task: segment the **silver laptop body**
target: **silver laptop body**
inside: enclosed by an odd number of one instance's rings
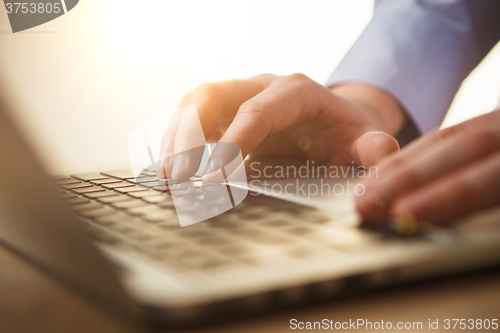
[[[401,237],[387,230],[370,230],[359,227],[359,220],[349,203],[351,198],[334,196],[314,198],[308,201],[302,198],[279,198],[252,193],[236,208],[207,221],[181,228],[168,201],[169,192],[154,193],[161,199],[150,200],[152,187],[142,191],[137,181],[120,172],[51,178],[44,171],[8,115],[15,110],[15,103],[8,104],[8,96],[0,89],[0,240],[11,249],[60,280],[103,304],[106,308],[130,318],[145,318],[163,323],[182,325],[240,315],[330,297],[351,291],[390,285],[407,281],[479,268],[499,263],[500,257],[500,215],[498,209],[478,214],[449,229],[436,229],[416,237]],[[290,182],[295,180],[283,179],[279,182]],[[313,183],[319,179],[302,180]]]

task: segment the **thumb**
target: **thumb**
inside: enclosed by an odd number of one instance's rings
[[[352,152],[356,162],[366,167],[372,166],[378,163],[383,158],[393,153],[399,152],[400,148],[396,139],[392,136],[384,132],[367,132],[360,137],[353,143]]]

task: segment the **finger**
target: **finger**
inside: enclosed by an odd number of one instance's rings
[[[364,134],[355,141],[353,145],[353,152],[352,154],[356,163],[367,167],[373,166],[385,157],[400,151],[399,145],[396,139],[390,135],[384,132],[369,132]]]
[[[428,148],[440,143],[462,135],[468,132],[473,131],[477,128],[481,128],[494,130],[494,124],[500,122],[500,111],[495,111],[491,113],[481,116],[441,130],[436,130],[415,140],[404,148],[401,154],[410,164],[413,159],[418,157],[421,153],[426,152]],[[380,173],[390,175],[395,169],[399,168],[398,161],[390,158],[386,158],[380,162],[379,167]]]
[[[407,156],[401,154],[393,158],[398,168],[393,170],[391,174],[384,173],[380,170],[380,178],[365,184],[366,195],[357,198],[357,205],[360,213],[368,219],[376,219],[383,221],[387,216],[386,208],[390,206],[393,199],[405,192],[412,190],[457,169],[461,168],[474,161],[478,160],[496,150],[500,147],[500,134],[496,131],[488,131],[481,128],[459,136],[453,136],[432,146],[409,160]]]
[[[232,118],[241,104],[265,88],[273,78],[271,75],[263,75],[246,80],[233,80],[201,85],[181,101],[181,106],[195,105],[197,110],[196,114],[192,112],[184,112],[174,125],[176,130],[167,133],[161,153],[171,156],[175,154],[178,160],[177,167],[175,161],[170,169],[171,173],[166,170],[167,176],[177,180],[182,180],[188,178],[196,172],[200,160],[199,149],[194,149],[194,145],[202,145],[200,137],[209,138],[213,135],[217,128],[218,124]],[[183,151],[189,151],[189,154],[182,154]]]
[[[157,165],[157,177],[160,179],[167,179],[171,177],[171,173],[173,165],[173,158],[174,150],[173,152],[174,143],[173,139],[177,130],[178,124],[180,120],[182,113],[181,108],[174,113],[174,114],[170,120],[162,140],[160,152],[160,159]]]
[[[175,136],[184,111],[186,106],[188,106],[191,99],[192,92],[183,97],[179,107],[167,125],[167,129],[162,139],[160,150],[160,159],[157,170],[157,174],[160,179],[170,179],[173,167],[174,158],[174,150]]]
[[[475,211],[491,207],[500,204],[500,193],[498,189],[500,185],[500,152],[498,151],[478,161],[424,186],[414,191],[405,194],[397,198],[391,211],[391,216],[397,224],[412,223],[448,224],[454,219]]]
[[[171,176],[173,180],[180,181],[187,179],[196,173],[201,161],[206,142],[204,133],[195,104],[193,104],[189,106],[184,107],[175,138],[174,147],[174,151],[173,166]]]
[[[282,130],[301,119],[314,116],[323,106],[327,98],[331,98],[331,94],[327,89],[300,75],[292,75],[275,81],[265,90],[242,105],[238,111],[233,121],[221,139],[221,141],[234,144],[240,147],[243,158],[254,149],[270,134]],[[212,154],[213,159],[224,160],[224,148]],[[205,179],[216,170],[212,170],[210,163],[204,173]]]

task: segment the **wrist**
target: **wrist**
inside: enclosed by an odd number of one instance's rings
[[[407,116],[405,110],[394,97],[382,89],[372,85],[363,83],[354,83],[346,83],[335,86],[329,89],[334,94],[346,100],[364,112],[371,123],[374,129],[385,132],[393,136],[397,135],[403,127],[407,120]]]

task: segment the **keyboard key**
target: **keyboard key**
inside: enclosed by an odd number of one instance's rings
[[[98,173],[88,173],[84,174],[72,175],[70,176],[84,181],[97,180],[109,179],[110,178],[106,176]]]
[[[203,238],[197,239],[197,242],[202,245],[211,246],[218,246],[225,245],[233,243],[233,241],[226,237],[218,236],[209,236]]]
[[[156,182],[160,180],[155,176],[149,176],[147,177],[139,178],[129,179],[126,181],[137,183],[135,184],[150,182]]]
[[[273,220],[261,222],[259,224],[263,226],[275,228],[276,227],[284,227],[291,226],[294,224],[290,222],[283,219],[275,219],[277,220]]]
[[[106,184],[122,182],[121,181],[120,179],[112,178],[107,178],[105,179],[94,180],[90,181],[90,182],[97,185]]]
[[[140,223],[135,219],[127,215],[123,214],[114,214],[116,215],[112,215],[101,217],[94,219],[95,222],[102,225],[120,224],[125,223]]]
[[[156,190],[164,192],[168,192],[169,190],[169,189],[168,185],[159,185],[161,186],[152,187]]]
[[[165,211],[163,212],[143,215],[141,218],[149,222],[154,223],[159,223],[158,226],[162,228],[168,229],[173,228],[180,228],[180,225],[176,214],[172,212]]]
[[[127,215],[123,214],[113,214],[115,215],[111,215],[100,217],[95,218],[94,221],[95,222],[102,225],[108,225],[124,223],[139,223],[133,218]]]
[[[78,213],[82,215],[90,218],[106,216],[107,215],[112,215],[117,213],[116,211],[108,207],[104,207],[104,208],[95,209],[91,210],[79,211]]]
[[[228,264],[228,262],[220,259],[209,256],[208,257],[205,253],[204,255],[196,256],[192,256],[182,259],[181,261],[185,264],[193,268],[202,269],[209,269],[218,268],[220,267]]]
[[[149,227],[151,228],[144,228],[141,230],[137,229],[133,231],[128,233],[127,236],[134,239],[143,241],[146,240],[157,239],[162,236],[163,231],[160,229],[153,228]]]
[[[127,209],[127,213],[133,215],[144,215],[149,214],[162,213],[163,211],[164,210],[154,205],[148,205],[142,207]]]
[[[216,228],[227,229],[233,229],[240,228],[244,226],[244,224],[240,222],[241,223],[235,222],[237,221],[222,220],[218,217],[206,221],[209,223],[210,227]]]
[[[251,228],[239,228],[235,229],[232,229],[228,230],[228,232],[234,235],[244,237],[254,237],[261,236],[265,234],[263,231],[257,229]]]
[[[307,234],[311,234],[315,232],[316,230],[313,228],[305,226],[299,226],[294,228],[285,230],[285,232],[291,235],[298,236],[306,235]]]
[[[263,213],[240,213],[239,215],[238,213],[238,218],[248,220],[256,220],[261,219],[266,215]]]
[[[71,198],[66,201],[67,204],[71,205],[75,205],[85,203],[90,203],[90,201],[86,199],[82,198],[81,198],[75,197],[77,198]]]
[[[69,179],[58,180],[54,182],[58,185],[65,185],[74,184],[83,183],[80,180],[72,178],[67,178]]]
[[[164,185],[152,187],[156,190],[164,192],[184,190],[185,191],[190,189],[185,186],[181,184],[172,184],[170,185],[166,184]]]
[[[129,195],[136,198],[141,198],[155,196],[162,195],[162,193],[157,191],[151,190],[147,190],[149,191],[145,191],[126,193]]]
[[[191,227],[191,228],[179,230],[175,233],[178,235],[182,237],[190,238],[207,237],[211,235],[211,232],[205,229],[198,229],[194,227]]]
[[[190,180],[188,181],[182,182],[182,184],[188,187],[207,187],[220,186],[220,184],[216,184],[205,182],[204,182],[201,180]]]
[[[154,188],[158,186],[164,186],[165,184],[165,182],[156,180],[158,181],[149,182],[141,183],[143,182],[137,183],[137,184],[143,187],[152,188]]]
[[[254,253],[253,248],[247,245],[243,244],[234,244],[225,246],[221,247],[217,247],[213,249],[223,254],[236,257],[247,256]]]
[[[130,170],[120,170],[118,171],[102,172],[101,174],[108,176],[125,180],[126,179],[130,179],[142,177],[146,177],[146,175],[139,175],[139,177],[135,177],[132,171]]]
[[[87,183],[75,183],[77,184],[73,184],[61,185],[60,187],[67,190],[75,189],[80,188],[91,187],[94,185]]]
[[[96,200],[106,204],[111,203],[115,203],[127,201],[130,201],[135,200],[127,196],[123,195],[114,195],[116,196],[106,197],[97,197]]]
[[[153,196],[145,197],[142,199],[150,203],[158,203],[156,204],[163,203],[173,203],[173,199],[169,196],[168,195],[164,195],[160,193],[159,195]]]
[[[156,176],[156,171],[154,170],[143,170],[140,174],[141,176],[154,177]]]
[[[88,203],[78,204],[71,207],[71,209],[76,210],[74,211],[81,212],[86,210],[90,210],[102,208],[103,206],[97,203],[94,203],[90,202]]]
[[[190,188],[182,184],[178,184],[176,183],[172,184],[164,183],[165,184],[153,187],[155,189],[164,192],[182,190],[194,190],[194,188]]]
[[[163,201],[156,203],[158,206],[164,209],[168,209],[173,210],[175,209],[175,206],[173,200],[169,200],[167,201]],[[150,198],[144,198],[144,200],[148,199]],[[156,198],[154,197],[149,197],[152,198]]]
[[[134,184],[129,182],[123,181],[119,182],[102,184],[101,186],[110,189],[112,189],[124,187],[131,187],[135,186]]]
[[[150,171],[155,173],[156,175],[156,169],[155,165],[151,165],[145,168],[144,169],[143,171]]]
[[[143,191],[147,191],[148,189],[144,187],[140,186],[132,186],[134,187],[129,187],[115,188],[115,191],[122,193],[138,192]]]
[[[300,259],[310,259],[314,257],[322,257],[327,256],[331,257],[332,253],[332,251],[330,251],[326,248],[310,247],[299,245],[300,246],[295,246],[291,249],[285,252],[287,255]]]
[[[144,241],[144,244],[148,246],[157,249],[161,249],[170,248],[181,245],[183,244],[180,241],[173,239],[170,237],[163,237],[159,238],[155,237]]]
[[[75,194],[71,193],[63,193],[61,194],[62,198],[67,199],[73,198],[77,198],[77,196]]]
[[[267,235],[251,236],[249,238],[250,240],[258,244],[263,245],[273,245],[275,246],[288,244],[292,243],[292,240],[278,235],[274,235],[266,234]]]
[[[260,267],[275,267],[285,263],[292,261],[291,257],[280,254],[266,253],[267,254],[262,254],[248,257],[243,259],[243,261],[252,265]]]
[[[111,203],[112,206],[118,209],[128,209],[142,207],[148,205],[148,204],[142,201],[138,200],[132,200],[134,201],[129,201],[117,202]]]
[[[134,221],[130,222],[125,222],[121,223],[109,224],[107,227],[117,232],[124,233],[134,232],[143,228],[148,227],[136,222],[137,221]]]
[[[73,189],[70,191],[80,194],[95,192],[98,192],[105,191],[105,189],[98,187],[87,187],[85,188],[79,188]]]
[[[99,198],[114,196],[118,196],[118,194],[114,192],[110,191],[102,191],[100,192],[96,192],[84,193],[84,196],[90,198],[94,199]]]

